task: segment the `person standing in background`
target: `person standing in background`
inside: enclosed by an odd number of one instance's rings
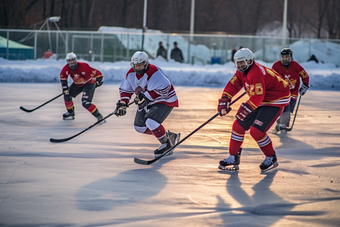
[[[231,61],[234,62],[234,56],[236,52],[237,51],[235,46],[232,47],[231,56]]]
[[[162,42],[159,42],[159,47],[156,54],[156,57],[160,56],[164,58],[166,61],[167,59],[167,51],[162,44]]]
[[[183,55],[181,49],[178,48],[178,46],[177,42],[172,43],[174,44],[174,47],[171,52],[171,59],[175,60],[175,61],[183,63],[184,61]]]

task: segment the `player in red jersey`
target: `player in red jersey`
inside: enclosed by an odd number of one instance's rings
[[[174,107],[178,107],[178,99],[174,87],[164,72],[158,67],[152,64],[149,64],[148,55],[144,52],[138,51],[131,57],[131,68],[127,73],[125,79],[119,87],[120,95],[120,99],[117,103],[115,112],[116,116],[125,116],[127,105],[133,94],[136,94],[134,101],[138,106],[134,122],[134,127],[137,132],[146,134],[153,135],[158,139],[161,144],[159,148],[154,151],[155,157],[161,156],[165,151],[169,155],[173,154],[173,150],[168,151],[170,147],[174,146],[180,140],[180,133],[177,134],[169,131],[167,132],[162,124],[171,112]]]
[[[285,107],[283,112],[281,116],[278,120],[275,128],[276,132],[287,129],[289,126],[290,121],[291,113],[293,113],[295,107],[298,94],[303,95],[305,94],[309,87],[309,76],[304,69],[300,64],[293,60],[293,51],[289,48],[283,48],[280,53],[280,60],[275,62],[272,67],[272,69],[279,73],[289,84],[290,88],[291,95],[291,99],[290,104]],[[300,88],[300,77],[302,81],[302,85]]]
[[[240,155],[242,150],[241,146],[243,142],[246,131],[249,130],[251,135],[258,145],[266,157],[260,166],[262,172],[278,166],[277,159],[270,137],[266,133],[276,120],[282,113],[285,106],[289,104],[290,100],[290,94],[288,82],[283,79],[279,74],[271,69],[259,64],[254,61],[254,56],[251,50],[247,48],[242,48],[236,52],[234,56],[235,66],[237,70],[235,74],[225,87],[218,103],[218,110],[221,116],[223,116],[230,112],[231,108],[229,107],[232,97],[238,93],[243,87],[250,98],[244,103],[242,103],[236,115],[236,119],[233,124],[229,148],[229,157],[220,161],[219,169],[230,169],[228,166],[234,165],[233,169],[237,169],[240,162]]]
[[[67,113],[63,114],[63,120],[73,120],[75,116],[74,108],[74,104],[72,99],[82,92],[82,103],[83,107],[89,111],[99,122],[103,117],[99,112],[96,106],[92,102],[93,97],[94,95],[95,89],[103,84],[103,77],[102,73],[98,70],[91,67],[86,63],[82,62],[77,62],[76,56],[73,52],[66,55],[66,60],[67,64],[63,68],[60,75],[60,80],[64,96],[64,100],[67,111]],[[70,77],[73,79],[73,83],[68,87],[68,77]],[[105,121],[100,122],[104,123]]]

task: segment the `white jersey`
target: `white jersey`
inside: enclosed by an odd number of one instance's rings
[[[168,78],[162,70],[158,67],[149,63],[148,70],[142,75],[137,74],[132,68],[127,72],[125,80],[121,84],[119,89],[120,93],[120,100],[124,101],[129,104],[131,98],[134,93],[137,94],[142,90],[144,94],[151,102],[147,105],[152,105],[156,103],[162,103],[170,107],[178,107],[178,101],[176,93],[174,88],[172,84]]]

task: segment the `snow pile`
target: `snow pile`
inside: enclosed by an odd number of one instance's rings
[[[181,86],[192,86],[223,87],[231,78],[235,72],[234,64],[230,62],[223,65],[213,64],[215,65],[197,65],[183,64],[175,62],[167,62],[162,59],[158,59],[150,60],[150,63],[161,67],[170,79],[174,85]],[[65,64],[65,60],[45,59],[18,61],[11,61],[0,58],[0,82],[33,83],[50,83],[59,82],[59,75],[62,68]],[[311,89],[336,90],[340,90],[340,69],[333,64],[327,64],[312,62],[301,63],[311,77]],[[105,79],[105,83],[121,83],[130,67],[130,62],[124,61],[112,63],[90,62],[80,59],[78,60],[89,63],[91,67],[98,69],[103,73]],[[268,67],[272,67],[272,63],[258,62]]]

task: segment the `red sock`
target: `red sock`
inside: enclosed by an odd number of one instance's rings
[[[66,109],[69,110],[71,110],[74,106],[74,104],[72,100],[70,102],[64,101]]]
[[[93,104],[92,104],[86,109],[91,113],[92,113],[96,111],[97,109],[95,105]]]
[[[238,122],[236,119],[233,124],[231,136],[229,147],[229,154],[231,155],[235,155],[238,153],[241,146],[243,142],[245,133],[246,131]]]
[[[144,134],[153,135],[152,131],[148,128],[142,133]]]
[[[269,157],[271,157],[274,153],[275,152],[273,148],[273,146],[271,140],[267,134],[252,126],[250,128],[250,134],[257,143],[260,148],[265,155]]]
[[[166,133],[166,132],[165,128],[161,125],[158,126],[160,127],[155,128],[157,129],[152,130],[152,132],[155,136],[158,140],[159,139],[163,137]]]

